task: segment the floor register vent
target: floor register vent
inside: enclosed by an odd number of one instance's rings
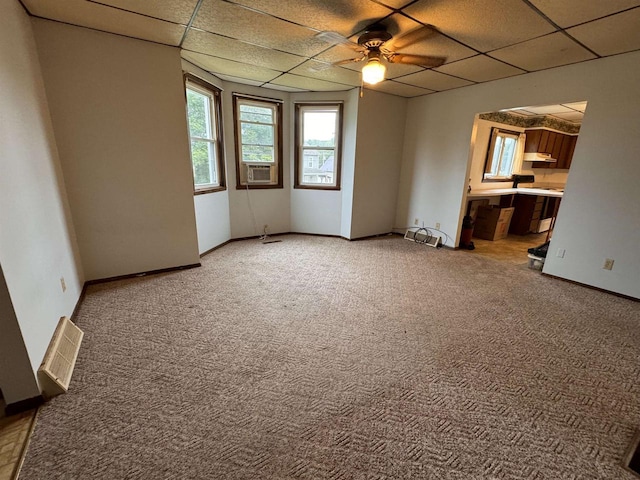
[[[420,228],[416,230],[408,229],[404,237],[407,240],[413,241],[417,243],[422,243],[434,247],[438,247],[441,239],[441,237],[436,235],[432,235],[426,228]]]
[[[67,392],[80,347],[84,334],[68,317],[61,317],[48,348],[43,361],[38,371],[38,379],[44,395],[48,397]]]

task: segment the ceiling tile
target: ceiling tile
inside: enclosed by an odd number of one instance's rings
[[[595,56],[562,33],[558,32],[552,34],[498,50],[491,52],[491,56],[523,69],[530,71],[534,71],[578,62],[596,58]]]
[[[567,30],[569,34],[597,53],[604,56],[617,54],[634,50],[640,49],[640,8],[636,8],[631,10],[578,26]]]
[[[348,37],[368,25],[392,13],[390,9],[369,0],[329,1],[323,0],[300,0],[285,2],[281,0],[230,0],[234,3],[244,5],[256,10],[305,26],[321,31],[333,31]]]
[[[315,31],[263,14],[248,9],[238,5],[219,0],[204,0],[194,23],[197,28],[265,47],[271,48],[290,53],[311,57],[327,48],[327,43],[315,38]]]
[[[484,55],[477,56],[461,60],[457,62],[446,64],[435,69],[438,71],[477,82],[484,82],[526,73],[522,70],[511,66]]]
[[[565,28],[592,20],[636,6],[640,5],[640,0],[593,0],[589,1],[581,0],[530,0],[535,6],[554,22],[560,26]]]
[[[516,109],[506,109],[508,110],[503,110],[510,113],[514,113],[523,116],[528,117],[532,116],[536,116],[539,115],[534,113],[526,110]]]
[[[183,49],[201,53],[214,53],[218,57],[256,65],[283,71],[287,71],[305,61],[307,58],[274,50],[247,43],[207,32],[191,28],[188,33],[183,45]]]
[[[556,117],[561,119],[578,123],[581,123],[583,119],[584,114],[582,112],[578,112],[574,111],[575,112],[559,113],[553,114],[553,117]]]
[[[560,105],[546,105],[544,106],[534,106],[524,107],[523,109],[534,114],[539,115],[551,114],[571,112],[572,110],[566,106]]]
[[[198,53],[184,51],[180,52],[183,58],[212,73],[234,76],[240,78],[265,82],[269,81],[279,76],[282,72],[249,64],[242,63]]]
[[[343,68],[339,66],[334,66],[326,68],[328,64],[312,60],[306,62],[291,70],[289,73],[340,83],[353,86],[359,86],[361,83],[361,77],[360,73],[352,70]]]
[[[436,91],[441,91],[460,87],[473,84],[472,82],[454,77],[431,70],[426,70],[424,71],[412,74],[396,79],[396,81],[416,86],[430,89]]]
[[[66,0],[62,2],[53,2],[45,0],[22,0],[31,14],[37,16],[76,25],[164,44],[178,46],[185,31],[185,27],[172,23],[117,9],[83,0]]]
[[[381,3],[395,9],[400,9],[409,4],[414,0],[379,0],[380,2]]]
[[[426,89],[389,80],[388,80],[372,86],[366,86],[366,89],[370,89],[404,97],[415,97],[435,92],[432,90]]]
[[[287,73],[270,82],[271,84],[297,88],[302,90],[321,91],[331,91],[348,90],[353,88],[352,86],[339,84],[323,80],[300,76]]]
[[[275,90],[283,91],[288,92],[303,92],[307,90],[286,86],[269,83],[262,85],[266,88],[269,88]]]
[[[587,102],[585,101],[583,102],[564,103],[563,105],[569,108],[583,112],[585,112],[587,106]]]
[[[216,73],[215,76],[225,81],[238,83],[246,85],[257,86],[262,86],[266,83],[264,81],[256,80],[247,80],[246,78],[236,77],[230,75],[226,75],[218,73]]]
[[[432,24],[441,31],[465,44],[484,52],[499,48],[545,34],[555,30],[552,25],[539,15],[524,2],[512,0],[496,0],[480,2],[476,0],[421,0],[406,8],[404,12],[424,23]]]
[[[190,20],[198,1],[196,0],[154,0],[153,2],[136,0],[100,0],[98,3],[115,7],[124,10],[130,11],[180,24],[187,25]]]

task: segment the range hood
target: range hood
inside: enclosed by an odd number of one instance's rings
[[[554,163],[558,160],[551,158],[551,154],[543,153],[524,153],[523,160],[533,162],[541,162]]]

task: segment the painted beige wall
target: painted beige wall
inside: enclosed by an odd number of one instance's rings
[[[11,403],[36,396],[40,393],[34,374],[43,358],[60,316],[71,314],[80,295],[84,280],[65,192],[65,182],[62,175],[30,19],[17,1],[0,2],[0,274],[0,383],[6,402]],[[65,278],[66,292],[61,289],[60,277]]]
[[[397,216],[396,222],[406,222],[415,217],[423,217],[428,222],[441,222],[443,229],[456,240],[446,243],[451,246],[457,244],[465,204],[470,153],[469,142],[475,115],[482,112],[532,105],[540,105],[587,100],[588,105],[562,203],[544,272],[571,280],[635,297],[640,297],[640,249],[640,218],[638,214],[640,174],[640,138],[637,134],[640,118],[637,107],[640,103],[640,53],[635,52],[477,85],[412,99],[409,103]],[[613,271],[604,271],[602,267],[605,256],[616,260]],[[564,258],[556,258],[555,253],[559,247],[567,250]]]
[[[79,246],[87,280],[97,279],[199,263],[182,75],[178,49],[40,19],[33,19],[39,54]]]
[[[354,193],[352,214],[351,239],[392,232],[394,226],[402,227],[405,225],[394,225],[395,217],[395,208],[397,200],[405,125],[407,99],[371,90],[365,90],[358,107]]]

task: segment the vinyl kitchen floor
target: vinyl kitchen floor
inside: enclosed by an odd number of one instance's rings
[[[4,404],[0,398],[0,480],[13,480],[17,477],[24,452],[28,443],[30,434],[35,417],[36,409],[8,417],[4,417]]]
[[[545,243],[547,232],[542,233],[523,235],[508,235],[507,238],[493,241],[489,240],[485,240],[473,237],[472,240],[475,246],[475,250],[463,250],[470,253],[517,265],[528,265],[528,248],[534,247]]]

